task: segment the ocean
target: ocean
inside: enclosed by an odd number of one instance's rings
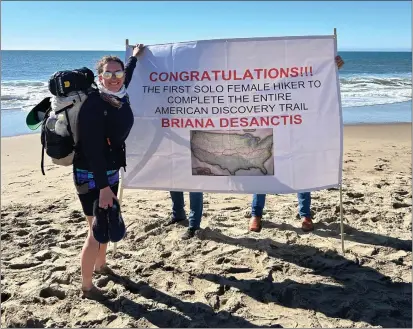
[[[412,52],[338,52],[345,62],[344,66],[339,72],[344,124],[355,124],[411,122],[412,76]],[[14,51],[1,51],[1,136],[11,136],[34,133],[25,126],[25,119],[27,112],[42,99],[48,95],[47,82],[50,76],[56,71],[77,68],[85,66],[95,70],[96,61],[103,56],[110,54],[124,58],[124,52],[119,51]]]

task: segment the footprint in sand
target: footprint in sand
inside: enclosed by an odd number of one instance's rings
[[[237,206],[228,206],[230,207],[225,207],[221,209],[224,211],[232,211],[241,210],[241,207]]]
[[[43,229],[38,232],[38,234],[43,236],[46,237],[54,237],[58,235],[61,231],[62,230],[54,228],[48,227],[44,229]]]
[[[201,250],[201,254],[204,255],[206,255],[217,250],[218,249],[220,248],[217,246],[213,246],[209,249],[203,250]]]
[[[144,226],[143,231],[146,232],[152,231],[152,230],[157,228],[163,225],[162,224],[162,223],[157,222],[155,223],[149,224]]]
[[[69,240],[72,241],[75,236],[74,234],[68,233],[64,233],[62,237],[67,241]]]
[[[35,225],[42,226],[48,225],[53,221],[49,220],[43,220],[41,219],[37,220],[37,219],[33,222]]]
[[[152,207],[150,210],[152,213],[148,214],[148,217],[155,218],[157,219],[161,217],[156,213],[157,211],[157,209]]]
[[[384,171],[384,169],[386,169],[385,165],[383,164],[377,164],[379,165],[375,165],[374,168],[376,171]]]
[[[11,237],[9,233],[5,233],[1,235],[0,239],[3,241],[9,240]]]
[[[21,248],[25,248],[29,247],[29,244],[27,242],[21,241],[22,242],[18,242],[17,245]]]
[[[386,182],[388,181],[383,181],[383,180],[381,181],[375,185],[376,187],[381,189],[382,187],[386,186],[390,186],[390,183]]]
[[[376,159],[380,162],[388,163],[391,162],[387,159],[381,158]]]
[[[41,289],[39,295],[39,297],[43,298],[56,297],[60,300],[62,300],[66,298],[66,294],[63,290],[58,288],[58,287],[53,286],[49,286]]]
[[[218,221],[218,222],[223,221],[227,221],[229,217],[223,214],[219,214],[214,216],[213,215],[212,219]]]
[[[389,168],[387,164],[388,162],[389,164],[389,160],[381,158],[378,158],[377,160],[378,164],[375,165],[374,168],[377,171],[381,171],[388,170]]]
[[[79,210],[75,210],[70,213],[69,218],[67,221],[67,223],[79,223],[85,221],[85,217],[82,212],[78,211]]]
[[[62,202],[57,202],[50,204],[45,207],[44,207],[39,210],[38,209],[38,213],[51,213],[49,212],[54,211],[65,210],[67,207],[67,205],[63,204],[60,203]]]
[[[51,280],[52,283],[63,284],[67,285],[71,283],[71,278],[70,274],[66,272],[57,271],[52,273]]]
[[[364,194],[363,193],[355,192],[347,192],[346,195],[351,198],[355,198],[358,199],[364,197]]]
[[[111,280],[110,278],[106,276],[104,276],[100,277],[100,278],[96,280],[96,286],[99,288],[103,288],[107,287],[107,286]]]
[[[412,207],[412,205],[410,204],[405,203],[401,202],[394,202],[392,205],[394,209],[398,209],[403,208]]]
[[[229,258],[224,257],[220,257],[215,261],[216,262],[214,263],[219,265],[224,263],[227,264],[225,263],[230,263],[231,261],[231,259]]]
[[[12,295],[10,295],[12,294],[6,291],[2,291],[1,294],[1,303],[3,303],[10,299]]]
[[[58,272],[59,271],[66,271],[67,269],[66,265],[55,265],[54,267],[50,269],[50,273]]]
[[[22,229],[23,230],[19,230],[13,233],[17,234],[16,235],[21,237],[24,236],[29,235],[29,231]]]
[[[402,196],[408,195],[409,193],[408,191],[400,190],[396,191],[394,191],[394,193],[399,195]]]
[[[238,227],[239,226],[238,223],[229,223],[221,222],[220,224],[219,222],[219,227],[223,227],[228,228]]]
[[[160,256],[162,258],[169,258],[172,254],[172,252],[168,251],[161,253]]]
[[[42,250],[34,255],[35,258],[40,261],[43,261],[51,259],[53,256],[52,252],[49,250]]]
[[[364,215],[368,213],[369,211],[366,209],[362,209],[360,210],[356,208],[350,208],[349,207],[348,212],[352,214],[357,214],[355,215],[359,214]]]
[[[15,218],[22,217],[27,217],[29,215],[29,211],[17,211],[14,216]]]
[[[252,216],[251,210],[246,210],[244,213],[244,218],[251,218]]]

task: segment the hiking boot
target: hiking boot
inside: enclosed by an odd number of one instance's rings
[[[188,228],[186,232],[182,235],[181,239],[183,240],[187,240],[192,238],[194,237],[197,230],[198,229],[192,228]]]
[[[261,217],[259,216],[253,216],[250,221],[249,224],[249,231],[258,232],[260,232],[262,228],[262,224]]]
[[[118,242],[124,238],[126,234],[126,227],[121,214],[120,206],[117,200],[115,198],[113,201],[113,206],[108,208],[107,214],[108,218],[108,233],[110,241],[115,243]]]
[[[309,217],[303,217],[302,226],[302,230],[305,232],[309,232],[314,230],[314,225],[311,218]]]

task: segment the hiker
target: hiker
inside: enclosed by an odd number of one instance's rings
[[[93,271],[102,274],[112,273],[106,263],[106,255],[107,243],[98,242],[96,238],[95,229],[99,232],[99,228],[92,227],[94,222],[94,211],[111,209],[116,204],[119,181],[119,169],[126,166],[125,141],[134,123],[134,118],[126,90],[131,80],[138,58],[144,50],[144,46],[140,44],[133,48],[133,53],[125,65],[117,56],[105,56],[97,63],[98,85],[99,93],[91,94],[85,102],[79,114],[79,140],[73,161],[73,176],[78,196],[89,225],[89,232],[82,250],[81,257],[82,290],[85,298],[98,299],[104,294],[92,282]],[[104,241],[109,241],[103,235]]]
[[[181,239],[185,240],[189,239],[195,236],[196,232],[200,229],[200,225],[202,217],[203,207],[203,192],[189,192],[190,203],[189,226],[186,232],[182,235]],[[186,216],[184,208],[184,196],[183,192],[177,191],[170,191],[170,194],[172,202],[172,216],[169,220],[165,225],[166,226],[171,225],[186,219]]]
[[[311,211],[311,192],[303,192],[297,194],[298,201],[299,207],[299,214],[302,221],[301,227],[304,232],[308,232],[314,230],[314,225],[312,220]],[[249,230],[255,232],[260,232],[262,228],[262,216],[263,210],[265,203],[266,194],[254,194],[253,196],[251,213],[252,217],[249,223]],[[344,64],[344,62],[340,56],[336,56],[335,61],[339,70]]]

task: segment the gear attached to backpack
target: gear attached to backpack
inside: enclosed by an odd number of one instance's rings
[[[85,91],[84,92],[94,84],[94,76],[93,71],[85,67],[84,67],[70,71],[59,71],[54,73],[49,80],[48,85],[49,91],[55,96],[64,97],[68,97],[70,93],[81,91]]]
[[[54,96],[45,98],[30,111],[26,118],[26,124],[30,129],[35,130],[41,126],[41,140],[42,146],[41,170],[44,176],[44,150],[51,159],[53,163],[58,165],[67,166],[72,165],[76,146],[79,140],[78,127],[78,119],[79,111],[89,95],[94,92],[98,92],[94,79],[93,72],[84,66],[83,68],[70,71],[59,71],[53,74],[49,80],[48,86],[50,91]]]

